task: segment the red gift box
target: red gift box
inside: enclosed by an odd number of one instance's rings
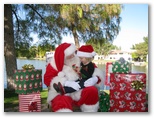
[[[19,95],[19,111],[22,112],[41,112],[41,100],[40,93],[35,93],[33,94]]]
[[[124,74],[120,74],[110,73],[110,112],[143,112],[148,111],[146,105],[146,74],[144,73],[138,73]]]

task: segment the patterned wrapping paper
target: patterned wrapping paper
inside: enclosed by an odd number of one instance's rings
[[[138,73],[124,74],[120,74],[110,73],[110,112],[144,112],[148,111],[146,97],[146,74],[144,73]]]
[[[15,70],[14,75],[15,91],[16,93],[21,94],[25,94],[36,93],[40,93],[38,92],[42,91],[42,70],[40,69],[41,70],[37,69],[33,69],[31,70]]]
[[[103,91],[101,93],[100,91],[99,98],[99,112],[108,112],[110,107],[110,102],[109,104],[110,99],[109,94]]]
[[[130,73],[132,68],[131,63],[129,63],[129,62],[124,60],[124,62],[122,62],[119,60],[112,63],[112,72],[115,73]]]
[[[41,112],[41,97],[40,93],[37,93],[33,94],[21,95],[17,96],[19,97],[19,112]]]

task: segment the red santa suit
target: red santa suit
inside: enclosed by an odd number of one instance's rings
[[[61,82],[63,86],[64,84],[67,80],[72,80],[74,81],[78,79],[78,74],[73,70],[72,65],[75,64],[79,66],[80,64],[79,58],[76,56],[74,56],[69,62],[66,62],[66,56],[68,56],[72,54],[76,51],[76,48],[74,44],[64,43],[57,47],[55,51],[54,58],[52,58],[51,62],[47,65],[45,74],[44,75],[44,82],[49,88],[47,100],[48,104],[51,105],[51,108],[53,112],[73,112],[73,106],[74,104],[79,106],[82,112],[97,112],[99,107],[99,102],[98,89],[94,86],[90,86],[82,89],[73,93],[66,94],[62,95],[56,92],[56,91],[53,87],[53,83],[56,83]],[[99,82],[98,80],[97,85],[100,85],[103,81],[103,76],[101,71],[97,68],[96,68],[93,75],[99,77]]]

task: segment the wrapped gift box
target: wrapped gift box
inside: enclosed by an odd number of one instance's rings
[[[110,107],[109,101],[110,99],[109,94],[105,93],[107,92],[102,91],[101,93],[100,91],[99,98],[99,112],[108,112]]]
[[[112,63],[112,72],[115,73],[130,73],[131,71],[131,67],[132,69],[131,63],[129,63],[129,62],[124,60],[123,58],[122,60],[118,60]]]
[[[146,74],[144,73],[138,73],[124,74],[120,74],[110,73],[110,112],[143,112],[148,111],[147,107],[146,94]]]
[[[20,95],[19,93],[19,112],[41,112],[41,97],[40,93],[36,93],[34,94]]]
[[[25,94],[36,93],[42,91],[42,70],[36,69],[33,69],[29,70],[15,70],[14,77],[15,92],[19,94]]]

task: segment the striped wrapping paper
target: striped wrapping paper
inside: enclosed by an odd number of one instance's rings
[[[41,112],[41,98],[40,93],[35,93],[33,94],[19,95],[19,112]]]

